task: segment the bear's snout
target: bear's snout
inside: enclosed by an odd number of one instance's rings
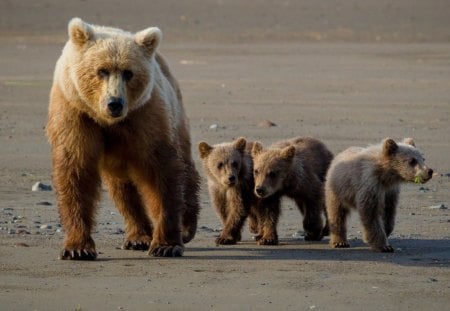
[[[428,176],[431,180],[433,174],[433,170],[432,169],[428,169],[428,173],[427,171],[428,175]]]
[[[231,185],[236,183],[236,179],[235,175],[230,175],[228,178],[228,183]]]
[[[118,97],[110,97],[107,105],[109,115],[113,117],[118,117],[122,115],[122,113],[124,106],[124,102],[122,98]]]

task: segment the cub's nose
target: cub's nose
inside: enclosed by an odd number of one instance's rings
[[[263,187],[256,187],[255,191],[257,195],[263,197],[265,193],[265,191]]]
[[[236,177],[233,175],[232,175],[228,177],[228,180],[230,184],[234,184],[236,180]]]
[[[118,97],[111,97],[107,105],[108,110],[109,114],[113,117],[118,117],[121,115],[123,108],[123,99]]]
[[[429,169],[428,172],[428,177],[431,178],[433,174],[433,170],[431,169]]]

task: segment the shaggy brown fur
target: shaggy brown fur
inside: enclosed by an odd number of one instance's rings
[[[277,225],[280,213],[280,201],[283,195],[294,199],[300,211],[304,215],[303,226],[305,233],[305,240],[321,240],[323,236],[328,234],[328,225],[324,226],[322,217],[325,213],[324,192],[323,188],[325,175],[333,156],[323,143],[313,138],[306,137],[304,138],[296,138],[279,142],[265,150],[260,143],[255,143],[252,150],[252,154],[254,165],[255,193],[260,199],[257,210],[259,225],[258,243],[264,245],[278,244]]]
[[[331,165],[327,175],[326,186],[326,203],[330,226],[331,236],[330,243],[332,247],[339,248],[348,247],[346,221],[351,209],[357,209],[363,225],[363,239],[374,251],[393,252],[393,247],[388,244],[387,237],[393,232],[397,204],[400,190],[399,185],[404,181],[425,183],[432,177],[433,171],[426,166],[420,151],[416,149],[412,139],[405,139],[403,143],[399,143],[387,138],[382,144],[365,148],[352,147],[337,155]]]
[[[69,24],[69,39],[56,66],[53,85],[51,89],[47,133],[52,149],[53,178],[61,220],[66,234],[61,259],[95,259],[97,255],[91,233],[94,223],[94,215],[100,192],[101,176],[107,184],[110,194],[125,220],[126,232],[125,249],[148,249],[154,256],[182,256],[184,244],[195,236],[199,207],[198,199],[199,177],[192,160],[188,121],[184,112],[180,90],[165,61],[156,51],[161,35],[158,28],[150,28],[134,34],[111,28],[90,25],[75,17]]]
[[[255,232],[257,227],[256,220],[253,210],[256,198],[253,194],[253,187],[252,160],[250,154],[250,150],[247,146],[251,146],[244,138],[240,138],[231,143],[224,143],[211,146],[205,142],[199,143],[199,152],[208,181],[208,187],[211,199],[216,210],[223,224],[223,229],[221,234],[216,240],[216,244],[234,244],[241,240],[241,231],[247,217],[250,216],[250,230]]]

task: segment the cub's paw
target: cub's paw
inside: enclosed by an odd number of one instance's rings
[[[184,251],[184,247],[180,245],[152,245],[150,249],[148,254],[157,257],[180,257],[182,256]]]
[[[394,252],[394,248],[390,245],[384,245],[386,246],[372,247],[373,252],[374,251],[388,253],[390,253]]]
[[[350,244],[348,242],[344,241],[338,241],[340,242],[335,242],[331,243],[331,246],[334,248],[349,248],[350,246]]]
[[[59,259],[62,260],[95,260],[97,257],[97,253],[95,249],[96,248],[85,248],[79,249],[69,248],[65,248],[61,251]]]
[[[278,245],[278,239],[276,238],[267,238],[261,237],[258,241],[258,245]]]
[[[215,240],[216,245],[233,245],[237,243],[237,240],[233,238],[229,238],[219,237]]]
[[[262,237],[262,234],[258,234],[258,235],[253,236],[253,238],[255,241],[259,241]]]
[[[306,233],[304,237],[304,240],[307,241],[321,241],[323,239],[323,235],[321,233],[317,234]]]

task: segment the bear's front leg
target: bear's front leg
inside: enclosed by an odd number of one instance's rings
[[[95,244],[91,236],[91,232],[94,222],[94,212],[96,204],[99,198],[99,191],[101,180],[98,171],[98,166],[95,154],[87,152],[88,150],[81,148],[75,153],[70,152],[61,146],[52,148],[52,162],[53,166],[52,175],[55,188],[61,222],[65,232],[65,237],[64,246],[60,255],[60,259],[93,260],[98,256],[95,248]]]
[[[363,206],[358,206],[358,208],[363,226],[363,240],[370,246],[373,251],[384,252],[395,252],[392,246],[388,244],[387,237],[384,230],[384,224],[381,217],[380,213],[382,208],[378,206],[377,207],[378,203],[374,202],[371,204],[367,204]]]
[[[241,232],[246,218],[248,214],[248,212],[245,206],[239,189],[233,188],[228,189],[226,196],[227,210],[226,215],[226,219],[223,230],[221,234],[216,240],[216,245],[231,244],[235,244],[241,240]]]
[[[262,200],[258,203],[257,212],[258,216],[257,216],[260,229],[260,233],[258,235],[255,239],[258,241],[258,245],[277,245],[278,241],[277,226],[280,213],[280,198],[274,196]]]
[[[326,198],[326,212],[328,216],[329,227],[330,233],[330,243],[331,247],[336,248],[346,248],[351,247],[347,240],[347,219],[349,214],[349,210],[343,206],[339,199],[335,195],[332,191],[328,191]]]
[[[184,175],[183,162],[178,159],[171,159],[167,156],[165,159],[165,164],[157,166],[150,173],[150,175],[142,175],[137,179],[136,184],[141,194],[148,212],[152,220],[153,226],[153,235],[149,251],[149,254],[159,257],[177,257],[182,256],[184,249],[182,238],[182,213],[184,209],[184,199],[183,195],[184,187],[183,181]]]

